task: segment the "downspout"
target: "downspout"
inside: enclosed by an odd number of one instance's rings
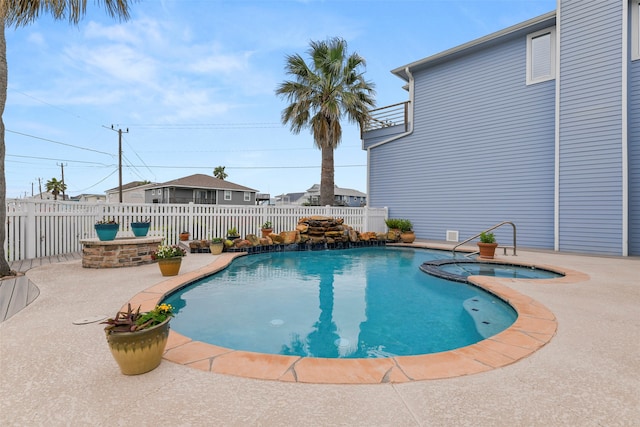
[[[622,106],[621,110],[622,116],[622,160],[622,210],[621,214],[622,218],[622,246],[621,250],[622,256],[629,256],[629,169],[628,146],[628,54],[628,41],[629,15],[628,2],[623,1],[622,40],[622,74],[621,78],[622,88]]]
[[[562,12],[561,5],[561,0],[558,0],[556,11],[556,45],[555,58],[556,62],[555,99],[555,118],[554,143],[555,147],[554,160],[554,250],[559,252],[560,248],[560,154],[560,128],[561,122],[560,118],[561,108],[560,101],[561,79],[560,68],[561,54],[560,56],[562,34],[561,17]]]
[[[405,67],[405,72],[409,78],[408,82],[409,88],[409,106],[407,114],[408,128],[406,132],[394,136],[368,147],[367,148],[367,205],[371,206],[369,202],[370,188],[370,175],[371,171],[370,164],[371,149],[375,148],[387,143],[407,136],[413,133],[414,111],[414,78],[410,71],[409,67]]]

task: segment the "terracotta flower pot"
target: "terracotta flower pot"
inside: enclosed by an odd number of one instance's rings
[[[189,232],[182,232],[184,233],[180,233],[179,238],[181,241],[185,241],[189,240],[190,234]]]
[[[261,229],[262,237],[267,237],[273,232],[273,228],[263,228]]]
[[[401,241],[404,243],[413,243],[415,240],[415,233],[412,231],[408,231],[406,232],[401,232],[400,237]]]
[[[493,259],[495,254],[495,249],[497,248],[498,244],[499,243],[486,243],[478,242],[477,244],[479,248],[479,257],[482,258],[489,259]]]
[[[106,336],[112,355],[118,364],[122,373],[126,375],[136,375],[145,373],[154,369],[160,364],[169,333],[169,318],[162,323],[153,327],[139,331],[131,332],[117,332],[107,331]]]
[[[182,257],[172,257],[174,258],[158,259],[158,265],[160,269],[162,276],[174,276],[178,275],[181,265]]]

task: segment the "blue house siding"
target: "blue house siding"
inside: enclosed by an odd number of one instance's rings
[[[526,34],[522,33],[493,46],[415,72],[414,130],[411,135],[371,149],[369,187],[370,206],[389,206],[391,217],[411,218],[418,238],[445,239],[446,230],[459,230],[461,240],[504,220],[513,221],[518,227],[518,244],[530,247],[553,248],[554,177],[554,131],[555,81],[526,86]],[[509,228],[497,230],[497,238],[501,243],[510,244],[512,236]]]
[[[631,63],[629,69],[629,111],[628,115],[629,119],[628,146],[629,172],[629,255],[640,255],[640,59]]]
[[[622,188],[622,69],[621,53],[622,39],[622,2],[585,2],[561,1],[562,8],[559,37],[560,55],[560,84],[559,101],[560,119],[559,136],[560,140],[559,191],[559,250],[567,251],[621,254],[623,245]]]

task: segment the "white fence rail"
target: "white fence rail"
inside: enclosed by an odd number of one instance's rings
[[[228,228],[236,227],[241,236],[251,233],[260,235],[260,226],[267,221],[271,221],[275,232],[294,230],[300,218],[317,215],[343,218],[346,224],[361,232],[365,231],[384,232],[386,228],[384,220],[388,217],[388,208],[377,208],[282,206],[248,206],[181,204],[114,204],[43,201],[9,200],[7,204],[7,216],[5,250],[8,261],[43,257],[81,251],[80,239],[96,237],[94,226],[95,222],[104,218],[111,218],[120,224],[118,237],[132,237],[131,222],[149,219],[151,223],[149,235],[164,237],[167,244],[177,243],[179,232],[189,231],[193,239],[202,239],[225,236]]]

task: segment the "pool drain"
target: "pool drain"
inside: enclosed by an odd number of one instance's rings
[[[285,322],[281,319],[274,319],[270,321],[271,326],[278,327],[283,325],[284,323]]]
[[[351,342],[347,339],[341,338],[334,340],[334,344],[339,347],[348,347],[350,343]]]

